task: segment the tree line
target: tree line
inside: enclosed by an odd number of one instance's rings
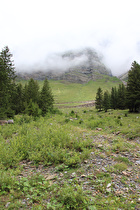
[[[53,110],[53,105],[54,101],[52,93],[47,78],[44,80],[44,83],[42,88],[40,91],[38,82],[33,80],[34,79],[30,79],[27,84],[23,87],[24,86],[20,83],[17,84],[15,81],[16,77],[14,64],[12,59],[12,55],[7,45],[0,53],[0,119],[13,117],[15,114],[24,113],[35,116],[45,115],[48,112]]]
[[[99,87],[97,91],[96,96],[95,105],[97,110],[100,111],[104,110],[106,113],[108,109],[121,109],[121,110],[125,109],[129,109],[130,112],[140,112],[140,66],[135,60],[132,64],[131,68],[128,73],[128,77],[127,86],[123,85],[125,84],[120,84],[118,88],[114,87],[111,88],[111,92],[107,91],[103,92],[103,90]]]
[[[54,101],[47,77],[44,81],[42,89],[40,91],[38,82],[31,79],[27,83],[23,88],[23,85],[15,82],[16,77],[14,64],[12,59],[12,55],[9,49],[7,45],[0,53],[0,119],[13,117],[15,114],[24,113],[35,116],[45,115],[48,112],[53,111],[53,105]],[[111,92],[105,91],[103,94],[103,90],[99,87],[97,91],[96,96],[95,104],[98,111],[104,110],[106,113],[108,109],[124,109],[128,108],[130,112],[136,112],[140,111],[140,66],[135,60],[132,64],[131,68],[128,73],[128,80],[126,88],[124,84],[120,84],[118,88],[112,86]]]

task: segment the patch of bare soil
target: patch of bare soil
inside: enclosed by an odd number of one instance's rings
[[[59,103],[57,104],[58,106],[56,107],[61,108],[72,108],[85,107],[91,107],[95,106],[95,101],[86,101],[82,102],[67,102],[63,103],[60,107]],[[72,105],[68,106],[62,105],[65,104],[73,104],[74,103],[82,103],[84,104],[76,105]]]

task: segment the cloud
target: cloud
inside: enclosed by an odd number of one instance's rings
[[[139,0],[128,1],[124,0],[113,1],[111,0],[66,0],[37,0],[33,1],[21,0],[22,1],[14,0],[6,0],[1,2],[0,13],[0,26],[1,30],[0,37],[0,48],[2,48],[6,45],[8,45],[14,56],[15,65],[17,70],[27,69],[29,70],[33,67],[41,65],[45,69],[45,65],[51,66],[55,69],[56,63],[59,68],[65,68],[65,65],[70,65],[69,61],[62,60],[57,54],[67,51],[67,50],[78,49],[86,47],[91,47],[101,53],[104,57],[103,61],[112,71],[113,74],[117,75],[129,69],[134,60],[140,63],[140,40],[139,33],[140,35],[139,21],[140,17],[139,8]]]

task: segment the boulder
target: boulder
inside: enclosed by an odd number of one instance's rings
[[[14,120],[12,119],[10,120],[8,120],[8,124],[14,124]]]

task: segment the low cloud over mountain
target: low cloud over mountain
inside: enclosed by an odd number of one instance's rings
[[[55,54],[51,54],[47,57],[45,63],[44,61],[43,65],[37,65],[33,67],[35,68],[29,69],[19,69],[18,72],[18,76],[23,78],[24,79],[34,78],[35,79],[44,79],[46,76],[48,79],[63,80],[67,80],[73,82],[80,82],[82,83],[87,82],[90,80],[95,80],[102,77],[102,75],[112,75],[111,70],[110,70],[103,64],[102,60],[102,56],[97,53],[94,49],[88,48],[83,48],[85,49],[69,51],[59,54],[61,53]]]

